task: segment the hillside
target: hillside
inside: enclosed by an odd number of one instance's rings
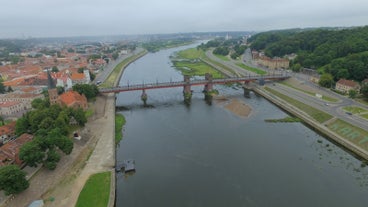
[[[257,34],[250,39],[252,49],[263,50],[267,56],[273,57],[276,56],[281,57],[287,54],[293,53],[297,54],[297,58],[291,62],[292,68],[297,70],[300,66],[308,68],[318,69],[322,72],[327,72],[332,74],[335,80],[342,78],[352,79],[360,81],[368,77],[368,57],[366,52],[368,51],[368,26],[361,27],[341,29],[335,28],[328,28],[305,30],[296,29],[292,30],[271,31]]]

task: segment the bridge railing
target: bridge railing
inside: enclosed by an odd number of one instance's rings
[[[181,81],[159,82],[145,83],[139,84],[125,85],[116,87],[100,89],[99,91],[103,93],[109,92],[126,91],[139,90],[148,89],[161,88],[180,87],[185,85],[189,83],[191,85],[204,85],[210,82],[210,81],[203,79],[195,80],[190,80],[190,82]],[[249,81],[263,79],[265,80],[270,79],[284,79],[290,77],[289,75],[281,74],[274,74],[270,75],[251,75],[243,77],[224,78],[222,79],[213,79],[212,82],[214,84],[220,84],[234,82]]]

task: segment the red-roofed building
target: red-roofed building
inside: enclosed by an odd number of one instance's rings
[[[338,91],[345,93],[347,93],[351,90],[357,91],[359,94],[360,88],[360,84],[351,80],[341,79],[336,83],[335,89]]]
[[[22,135],[15,139],[16,140],[11,141],[0,147],[0,167],[3,166],[11,164],[16,164],[20,166],[23,164],[23,161],[19,159],[19,151],[22,146],[26,143],[31,141],[33,139],[33,135],[27,134],[22,134]]]
[[[86,110],[88,108],[88,104],[87,99],[84,95],[80,95],[78,92],[74,91],[71,90],[60,95],[59,98],[59,103],[65,105],[69,107],[77,108],[81,108],[84,110]]]
[[[14,121],[10,123],[0,127],[0,145],[7,143],[10,140],[14,138],[15,138],[15,130],[16,122]]]

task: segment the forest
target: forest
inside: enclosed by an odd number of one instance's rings
[[[368,77],[368,26],[363,27],[341,28],[327,28],[309,29],[305,30],[301,29],[297,29],[265,32],[255,35],[249,39],[252,49],[264,51],[267,56],[272,57],[282,57],[288,54],[297,54],[297,57],[291,61],[291,68],[296,71],[302,67],[318,70],[321,73],[331,73],[335,82],[341,78],[350,79],[357,81],[361,81]]]

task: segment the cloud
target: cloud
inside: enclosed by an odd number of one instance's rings
[[[65,0],[61,1],[35,0],[30,1],[22,0],[2,1],[2,11],[0,15],[0,37],[18,37],[22,34],[29,36],[64,36],[87,35],[122,34],[172,33],[179,32],[246,30],[262,30],[286,28],[328,26],[351,26],[364,25],[368,20],[368,14],[365,10],[368,6],[368,0],[353,0],[349,1],[335,0],[308,0],[292,1],[281,0],[277,1],[269,0],[177,0],[109,0],[102,1],[90,0]]]

